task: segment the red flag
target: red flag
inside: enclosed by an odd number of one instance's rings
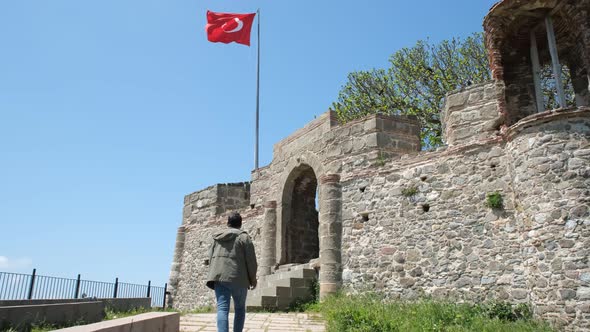
[[[230,43],[233,42],[250,46],[250,37],[251,29],[256,13],[244,14],[218,13],[207,11],[207,22],[206,29],[208,40],[212,42]]]

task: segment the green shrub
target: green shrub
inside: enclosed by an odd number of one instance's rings
[[[315,278],[310,285],[310,292],[313,296],[307,300],[298,299],[288,307],[287,312],[318,312],[320,307],[319,300],[319,282]]]
[[[530,319],[528,312],[524,315],[524,308],[518,306],[514,308],[509,304],[503,303],[495,303],[488,305],[480,305],[462,304],[429,300],[421,300],[416,302],[388,301],[383,296],[376,294],[370,294],[351,296],[340,295],[328,297],[320,306],[320,311],[326,320],[327,332],[366,332],[415,331],[495,331],[552,331],[548,324]]]
[[[510,321],[516,321],[521,320],[532,319],[532,311],[528,305],[523,303],[513,306],[509,302],[494,301],[483,305],[482,304],[482,308],[489,318],[494,319],[496,318],[501,320]]]
[[[403,189],[402,190],[402,195],[406,197],[410,197],[416,195],[418,192],[418,188],[414,186],[410,186]]]
[[[487,196],[486,204],[489,208],[496,209],[502,209],[503,207],[503,199],[501,193],[497,192],[493,192],[495,193],[488,193]]]

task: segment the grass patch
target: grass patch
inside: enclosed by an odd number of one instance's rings
[[[117,319],[136,315],[155,311],[161,311],[157,309],[140,307],[129,311],[117,311],[110,309],[106,309],[105,312],[106,315],[103,321]]]
[[[418,188],[414,186],[410,186],[405,188],[401,191],[403,196],[407,197],[411,197],[417,194],[418,192]]]
[[[380,151],[378,155],[376,160],[375,161],[375,166],[380,167],[382,167],[386,165],[387,159],[385,155]]]
[[[182,311],[181,310],[180,315],[195,314],[208,313],[212,313],[216,312],[216,308],[214,306],[210,305],[208,306],[198,307],[194,309],[186,311]],[[173,311],[175,310],[170,309]]]
[[[406,302],[400,301],[388,302],[381,296],[374,294],[352,296],[338,295],[328,297],[318,308],[326,320],[328,332],[354,332],[437,331],[460,332],[467,331],[502,332],[553,331],[549,325],[531,318],[531,311],[525,306],[514,307],[506,303],[493,303],[480,305],[462,304],[429,300],[423,300],[415,302]]]

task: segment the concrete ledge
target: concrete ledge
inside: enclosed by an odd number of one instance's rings
[[[37,305],[50,304],[59,304],[74,303],[89,302],[93,302],[96,300],[89,298],[83,298],[79,299],[49,299],[27,300],[0,300],[0,307],[23,306]]]
[[[67,299],[23,300],[4,300],[0,301],[0,311],[1,307],[24,306],[42,305],[51,304],[61,304],[76,303],[100,301],[105,303],[105,308],[115,311],[129,311],[140,308],[151,308],[151,298],[107,298],[93,299],[89,298],[81,299]]]
[[[33,323],[37,323],[41,322],[49,324],[69,324],[81,321],[88,323],[97,322],[101,321],[104,317],[104,303],[100,301],[95,301],[91,302],[85,302],[58,304],[48,304],[34,305],[14,306],[0,307],[0,329],[10,327],[16,328],[18,330],[24,330]]]
[[[151,298],[116,298],[100,299],[98,300],[104,302],[106,309],[110,309],[114,311],[121,312],[131,311],[135,309],[144,308],[148,309],[151,308]]]
[[[178,332],[180,328],[180,313],[152,312],[119,319],[92,324],[61,329],[55,331],[70,332],[91,332],[95,331],[106,332],[127,332],[131,331],[144,332]]]

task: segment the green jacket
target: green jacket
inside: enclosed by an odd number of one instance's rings
[[[233,283],[237,286],[246,288],[250,286],[256,286],[257,261],[253,244],[247,232],[236,228],[228,228],[228,229],[213,236],[214,241],[209,250],[209,270],[206,283],[209,288],[214,289],[214,282],[218,281],[223,282],[229,282]]]

